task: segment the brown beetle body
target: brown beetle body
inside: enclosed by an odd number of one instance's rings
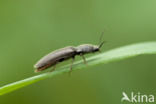
[[[72,59],[71,69],[72,71],[72,66],[74,59],[75,56],[78,55],[82,56],[83,59],[86,64],[85,57],[82,55],[89,53],[91,53],[99,51],[101,46],[102,46],[104,42],[102,42],[99,46],[95,45],[87,44],[81,45],[77,47],[73,47],[71,46],[60,49],[52,52],[40,59],[34,66],[34,68],[36,68],[35,72],[38,72],[46,69],[52,66],[54,66],[54,70],[57,63],[58,65],[58,63],[66,60],[72,58],[73,60]]]

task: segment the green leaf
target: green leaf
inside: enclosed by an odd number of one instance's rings
[[[75,64],[73,66],[73,71],[81,69],[85,69],[87,67],[94,66],[100,64],[105,64],[111,62],[117,61],[140,55],[147,54],[156,54],[156,42],[145,42],[143,43],[139,43],[126,46],[118,48],[105,52],[104,52],[100,54],[95,55],[86,59],[88,63],[87,62],[87,66],[83,64],[82,60],[80,61],[75,62]],[[62,70],[57,71],[57,70],[53,72],[49,72],[42,74],[38,75],[15,82],[12,83],[4,86],[0,87],[0,95],[3,95],[10,92],[18,89],[23,87],[34,83],[47,78],[53,78],[53,77],[61,74],[68,73],[70,71],[69,66],[71,65],[67,65],[60,68],[58,68]]]

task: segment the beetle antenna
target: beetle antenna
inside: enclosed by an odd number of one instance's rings
[[[102,41],[102,39],[104,35],[104,32],[102,32],[100,38],[99,38],[99,48],[101,48],[105,42],[105,41]],[[102,42],[101,42],[102,41]]]
[[[106,41],[104,41],[99,44],[99,50],[101,48]]]
[[[99,40],[99,44],[101,44],[102,39],[104,35],[104,32],[102,32],[100,37]]]

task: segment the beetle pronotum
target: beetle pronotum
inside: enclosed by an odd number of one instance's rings
[[[71,62],[70,73],[72,70],[72,66],[76,55],[80,55],[83,59],[85,64],[86,62],[84,55],[84,54],[98,52],[96,51],[100,51],[100,49],[102,46],[104,42],[104,41],[102,42],[98,45],[86,44],[80,45],[76,47],[70,46],[56,50],[50,53],[39,60],[34,66],[35,70],[36,68],[35,72],[39,72],[48,68],[52,66],[53,66],[53,69],[51,71],[55,70],[56,64],[58,64],[58,63],[66,60],[72,58],[72,64]],[[100,39],[101,41],[101,38]]]

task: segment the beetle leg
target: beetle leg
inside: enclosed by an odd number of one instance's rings
[[[72,66],[74,62],[75,58],[76,57],[72,57],[72,62],[70,68],[69,75],[71,75],[72,70]]]
[[[84,65],[85,63],[87,66],[87,62],[83,54],[80,54],[80,55],[84,61]]]
[[[54,66],[50,71],[51,72],[53,72],[55,70],[56,66],[56,63]]]

